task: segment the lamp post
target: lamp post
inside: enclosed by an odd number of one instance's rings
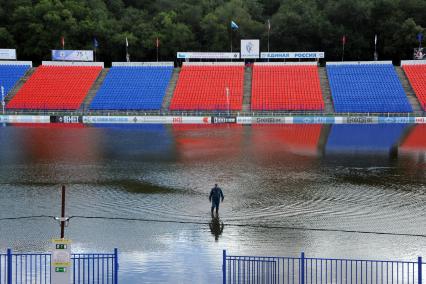
[[[5,93],[4,95],[5,91],[4,86],[1,86],[1,94],[2,98],[1,100],[2,108],[2,112],[4,116],[5,113]]]
[[[230,116],[230,107],[229,92],[230,92],[229,87],[226,87],[226,92],[227,102],[228,116]]]

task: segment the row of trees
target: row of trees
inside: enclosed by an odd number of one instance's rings
[[[426,25],[426,1],[421,0],[178,0],[15,0],[0,0],[0,48],[17,48],[19,58],[36,61],[50,58],[50,49],[61,48],[60,38],[64,35],[67,49],[93,49],[93,37],[99,42],[98,59],[107,62],[125,60],[125,38],[129,40],[129,51],[133,61],[144,61],[156,59],[156,38],[160,39],[160,60],[174,60],[177,51],[230,51],[230,21],[234,20],[239,26],[239,30],[234,32],[233,40],[234,49],[238,51],[240,38],[261,38],[261,49],[265,52],[268,29],[266,22],[270,19],[270,51],[325,51],[327,60],[338,60],[341,56],[341,37],[346,34],[345,60],[371,60],[373,56],[375,34],[378,34],[378,50],[380,59],[396,60],[412,58],[412,48],[418,45],[416,35],[421,32]]]

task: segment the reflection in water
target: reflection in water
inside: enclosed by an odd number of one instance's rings
[[[224,228],[224,224],[220,219],[218,216],[213,216],[212,214],[212,219],[209,224],[210,230],[212,234],[215,238],[215,242],[219,240],[219,236],[223,233]]]
[[[416,161],[426,163],[426,124],[422,124],[420,125],[416,125],[412,128],[407,137],[402,143],[399,149],[400,153],[403,154],[412,156]]]
[[[326,154],[374,154],[372,155],[381,154],[390,154],[392,149],[397,146],[406,126],[403,124],[388,124],[366,125],[336,125],[338,124],[332,126],[326,146]]]
[[[56,128],[64,126],[50,126],[0,127],[0,216],[56,215],[59,211],[57,183],[64,182],[68,185],[69,199],[67,211],[71,215],[108,217],[103,220],[73,218],[67,232],[79,251],[110,251],[114,246],[120,249],[120,281],[126,283],[160,283],[217,283],[221,281],[221,251],[226,248],[233,254],[294,256],[304,250],[313,256],[395,259],[412,259],[426,253],[425,239],[420,237],[295,230],[282,229],[286,227],[337,229],[425,235],[426,189],[425,161],[413,161],[412,156],[419,157],[425,153],[425,126],[293,125],[232,126],[226,125],[203,126],[181,125],[111,125],[103,127]],[[6,248],[45,251],[49,240],[58,232],[57,224],[48,219],[0,222],[0,236],[0,252]],[[211,184],[220,183],[227,197],[221,212],[221,219],[211,218],[207,198]],[[136,221],[109,220],[117,217]],[[154,222],[141,222],[136,220],[154,220]]]

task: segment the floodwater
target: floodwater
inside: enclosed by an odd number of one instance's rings
[[[67,215],[74,216],[66,230],[66,236],[73,240],[74,252],[111,252],[115,247],[119,249],[120,283],[221,283],[222,249],[233,255],[263,255],[298,256],[302,250],[309,257],[316,257],[417,260],[417,256],[426,256],[426,126],[401,125],[281,125],[243,126],[235,125],[213,126],[175,125],[110,126],[14,125],[0,126],[0,251],[10,248],[16,251],[49,251],[49,239],[59,236],[59,225],[51,218],[3,220],[10,217],[48,215],[55,216],[60,214],[60,185],[67,185]],[[220,223],[212,222],[208,199],[209,189],[217,182],[224,190],[225,198],[220,210]]]

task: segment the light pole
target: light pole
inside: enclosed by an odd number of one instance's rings
[[[4,116],[5,113],[5,93],[4,95],[5,91],[4,86],[1,86],[1,90],[2,100],[1,98],[2,110]]]
[[[229,87],[226,87],[226,93],[227,101],[228,117],[230,116],[230,106],[229,95],[229,91],[230,93]]]

